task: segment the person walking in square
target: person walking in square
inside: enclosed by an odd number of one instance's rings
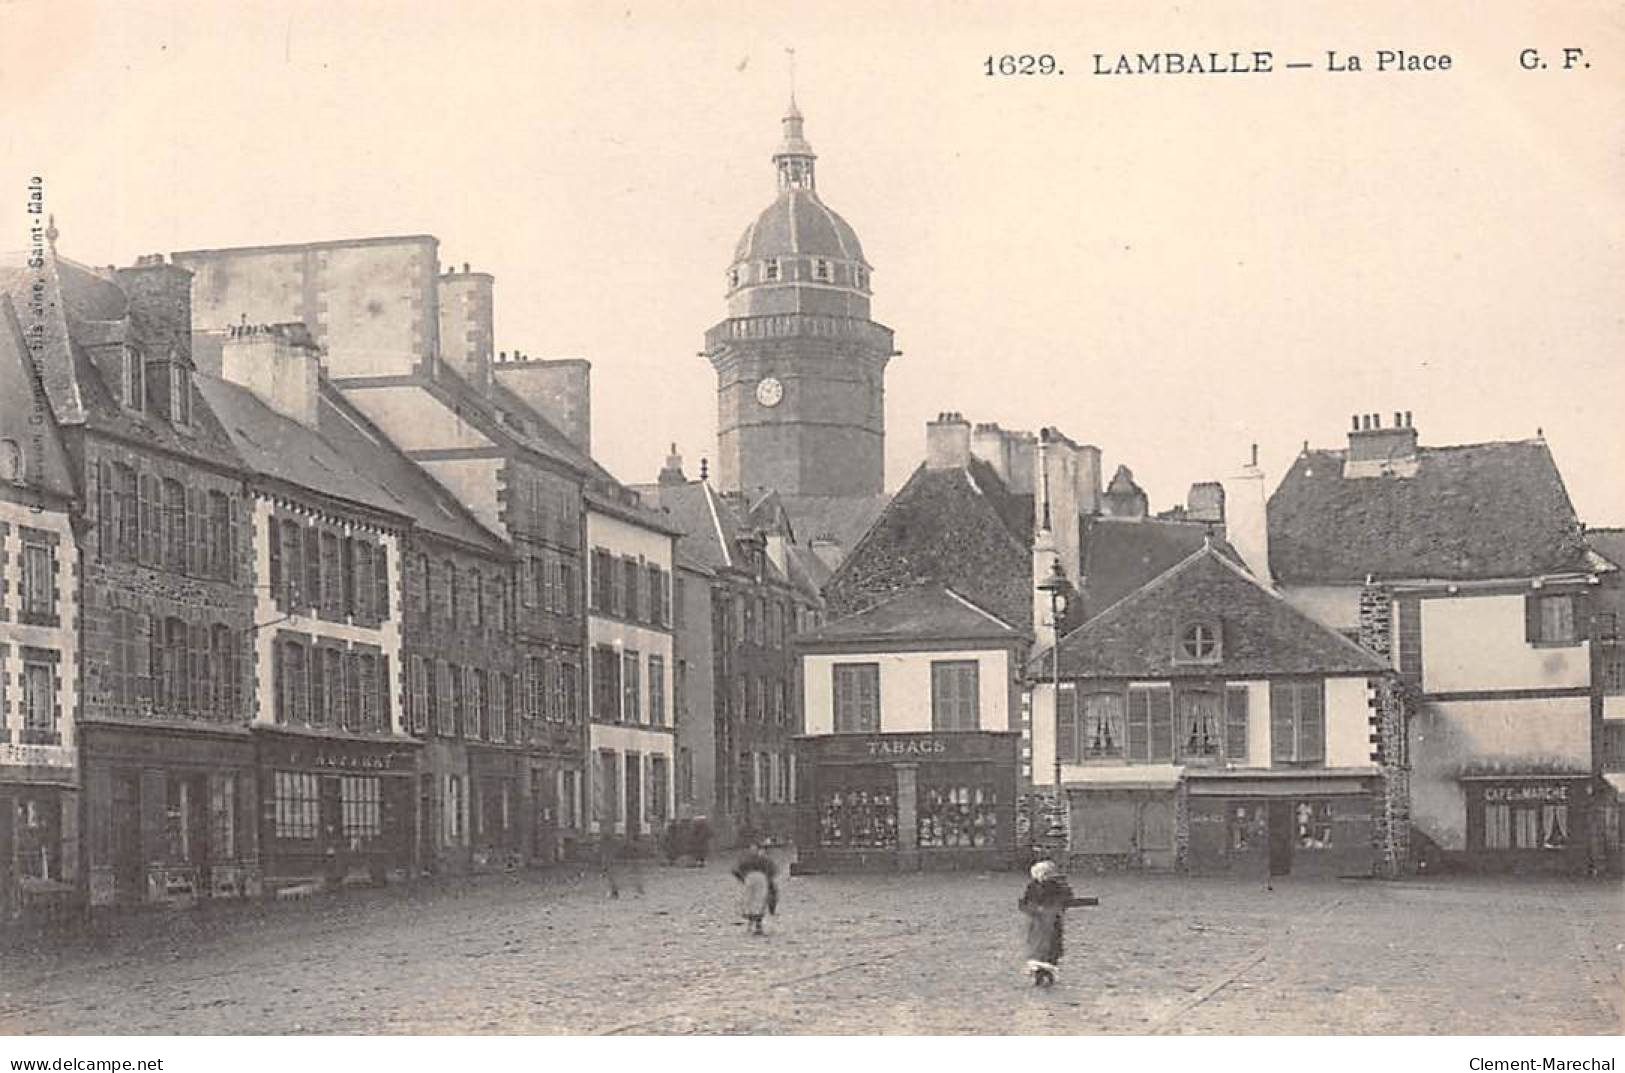
[[[776,912],[778,893],[776,881],[777,865],[763,853],[759,845],[753,841],[732,870],[732,874],[741,884],[740,908],[752,935],[763,936],[763,917]]]
[[[1049,860],[1040,860],[1029,869],[1031,878],[1018,902],[1018,907],[1027,917],[1025,938],[1026,972],[1031,975],[1036,987],[1052,986],[1058,973],[1058,964],[1064,952],[1064,915],[1067,908],[1098,903],[1094,898],[1078,898],[1057,864]]]

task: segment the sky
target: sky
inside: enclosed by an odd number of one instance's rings
[[[147,252],[413,233],[437,234],[443,260],[495,273],[498,349],[592,360],[594,453],[624,481],[650,480],[675,442],[692,473],[715,446],[715,375],[699,353],[704,331],[723,317],[725,272],[735,240],[775,193],[770,159],[789,91],[788,48],[796,49],[796,94],[817,154],[820,196],[856,228],[873,269],[874,311],[902,349],[887,373],[887,480],[895,488],[924,456],[924,422],[944,409],[1026,430],[1048,425],[1102,449],[1107,473],[1127,463],[1158,510],[1183,500],[1189,484],[1234,473],[1255,442],[1272,488],[1302,446],[1341,446],[1353,413],[1411,411],[1423,445],[1547,437],[1583,521],[1625,525],[1625,306],[1625,11],[1616,4],[1455,3],[1271,4],[869,4],[191,3],[0,0],[0,230],[0,249],[25,245],[27,177],[42,176],[64,255],[89,264],[127,263]],[[1317,67],[1258,76],[1092,76],[1093,53],[1257,50]],[[1328,72],[1327,50],[1373,59],[1380,48],[1452,56],[1450,72]],[[1065,75],[990,79],[986,56],[1050,52]],[[1590,68],[1559,69],[1563,46],[1583,46]],[[1521,70],[1521,49],[1539,48],[1549,68]]]

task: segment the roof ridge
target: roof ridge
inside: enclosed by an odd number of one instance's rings
[[[996,624],[1002,627],[1016,631],[1016,627],[976,604],[947,585],[940,585],[942,591],[948,596]]]

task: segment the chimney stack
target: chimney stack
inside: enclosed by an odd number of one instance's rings
[[[114,270],[114,280],[127,297],[130,328],[129,339],[144,350],[150,360],[161,360],[176,352],[190,363],[192,326],[191,295],[192,273],[179,265],[168,263],[162,253],[139,256],[133,266]]]
[[[248,389],[271,409],[313,430],[317,425],[321,366],[319,348],[302,322],[271,325],[238,324],[228,328],[220,348],[221,378]]]
[[[661,486],[684,484],[687,480],[683,472],[682,456],[677,452],[677,445],[672,443],[664,466],[659,473],[657,480]]]
[[[1386,428],[1381,425],[1380,414],[1368,415],[1361,427],[1350,432],[1346,462],[1351,463],[1380,462],[1384,463],[1407,462],[1414,460],[1417,454],[1417,436],[1408,411],[1395,411],[1393,427]]]
[[[1006,434],[997,423],[978,423],[973,428],[971,450],[972,455],[990,466],[1008,486],[1010,482],[1010,445]]]
[[[484,392],[490,384],[494,336],[493,294],[494,277],[487,273],[471,273],[466,262],[461,273],[449,270],[437,279],[438,321],[441,360],[477,390]]]
[[[590,362],[580,358],[549,360],[520,359],[516,354],[515,360],[491,366],[497,382],[515,394],[561,432],[584,453],[590,453]]]
[[[963,468],[968,465],[971,455],[971,425],[959,412],[943,412],[933,421],[927,423],[927,452],[926,465],[928,469],[937,470]]]
[[[1258,579],[1266,584],[1273,584],[1269,561],[1267,505],[1264,475],[1256,460],[1241,468],[1240,473],[1225,479],[1220,489],[1220,501],[1227,540],[1240,555],[1248,570]]]

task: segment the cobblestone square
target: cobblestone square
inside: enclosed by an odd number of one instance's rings
[[[1021,972],[1018,874],[792,877],[766,938],[752,939],[734,914],[736,886],[722,864],[703,869],[647,867],[642,895],[628,888],[612,900],[598,875],[515,875],[408,890],[362,891],[297,903],[172,913],[54,954],[18,950],[5,956],[0,993],[0,1032],[12,1034],[566,1033],[1077,1034],[1099,1033],[1612,1034],[1621,1030],[1621,966],[1625,921],[1618,885],[1560,880],[1292,881],[1277,883],[1120,876],[1074,877],[1102,905],[1069,913],[1068,953],[1055,989],[1035,992]]]

